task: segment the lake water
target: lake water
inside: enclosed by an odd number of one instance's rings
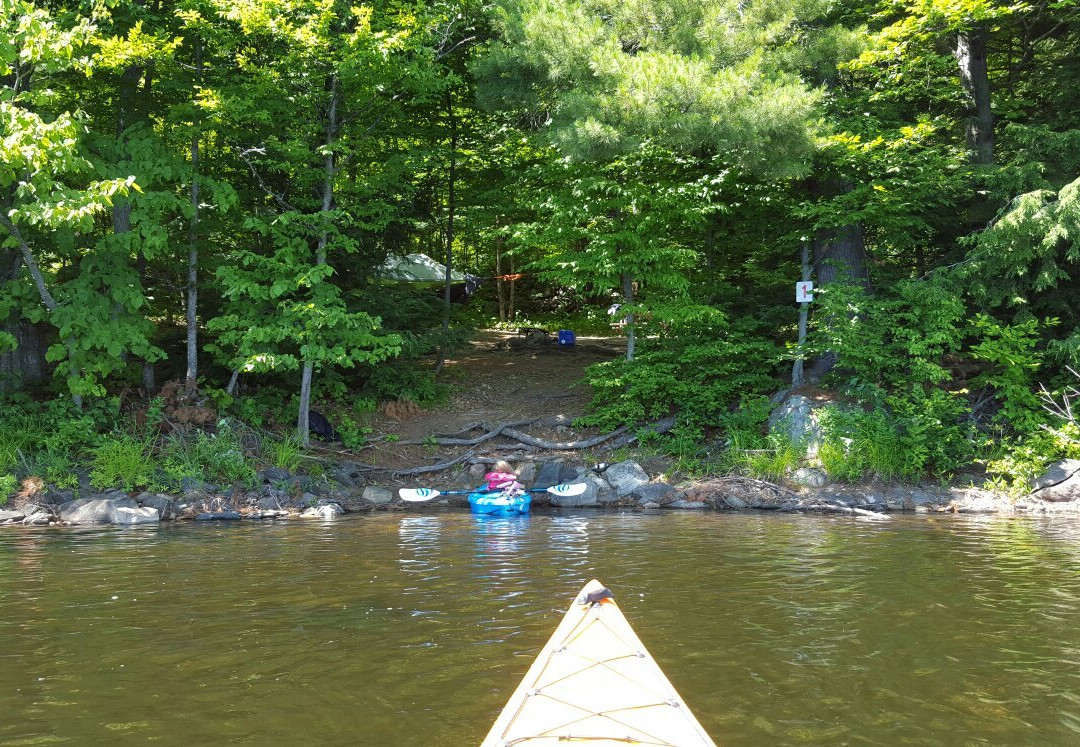
[[[1080,744],[1080,523],[1073,520],[904,516],[887,523],[825,517],[703,513],[549,514],[504,519],[449,512],[431,515],[391,513],[351,516],[333,523],[182,523],[147,529],[0,530],[0,744],[261,744],[468,745],[478,743],[580,586],[593,576],[610,586],[630,622],[708,731],[723,745],[793,744],[864,745]]]

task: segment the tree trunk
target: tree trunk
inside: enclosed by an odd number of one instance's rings
[[[0,331],[8,333],[16,339],[16,349],[6,352],[0,353],[0,392],[4,392],[8,386],[17,389],[25,385],[34,385],[42,383],[46,375],[45,347],[44,336],[40,327],[20,318],[18,312],[13,312],[5,323],[0,323]],[[0,287],[9,282],[16,282],[20,277],[23,261],[16,250],[0,248]]]
[[[439,374],[444,366],[446,357],[446,343],[449,338],[451,295],[455,210],[456,206],[455,191],[457,156],[457,134],[456,121],[453,109],[453,92],[448,90],[446,105],[448,123],[450,130],[450,156],[448,172],[447,221],[445,235],[445,256],[443,329],[443,341],[440,345],[438,357],[435,367],[435,375]]]
[[[815,272],[818,280],[817,286],[823,288],[842,275],[861,284],[866,290],[870,289],[867,271],[866,254],[862,224],[857,222],[839,228],[819,232],[812,242]],[[807,378],[813,382],[819,381],[835,367],[837,360],[836,352],[828,352],[816,359],[807,374]]]
[[[0,223],[16,241],[19,247],[23,262],[31,276],[43,304],[50,313],[56,310],[59,306],[46,285],[42,272],[29,246],[15,224],[7,217],[9,210],[0,208]],[[73,340],[64,340],[69,352],[69,356],[73,366],[75,361]],[[76,406],[81,409],[83,402],[82,395],[72,393],[72,399]]]
[[[333,148],[337,127],[337,109],[338,99],[337,76],[333,75],[330,82],[330,99],[328,108],[326,132],[326,154],[324,164],[324,180],[321,213],[329,213],[333,203],[333,182],[335,163]],[[305,359],[302,374],[297,431],[298,439],[303,446],[309,445],[309,424],[311,385],[313,370],[313,362]],[[318,239],[316,253],[316,266],[326,265],[326,248],[328,241],[328,232],[323,230]]]
[[[192,174],[190,192],[192,214],[188,229],[188,256],[186,302],[186,363],[185,388],[190,395],[195,389],[197,384],[198,366],[197,344],[198,258],[199,193],[200,155],[199,151],[200,131],[199,115],[196,110],[194,126],[195,130],[191,138],[190,151]],[[196,85],[201,87],[202,77],[202,51],[201,42],[196,41],[195,53]]]
[[[505,280],[503,278],[503,252],[504,238],[500,233],[495,240],[495,264],[496,286],[500,321],[504,323],[507,321],[507,304]],[[497,228],[501,227],[497,219],[496,224]]]
[[[625,329],[627,334],[627,349],[626,360],[630,361],[634,360],[636,342],[635,315],[632,311],[625,315],[626,323]],[[621,274],[621,280],[624,303],[628,305],[633,305],[635,298],[634,293],[633,280],[632,276],[628,273]]]
[[[234,396],[236,391],[240,370],[236,367],[232,372],[225,391],[230,396]]]
[[[12,335],[16,340],[16,349],[6,352],[0,353],[0,393],[5,392],[9,386],[14,389],[41,384],[46,379],[46,366],[45,355],[46,349],[45,338],[40,326],[19,318],[13,313],[8,322],[0,325],[0,330]]]
[[[966,122],[966,140],[972,162],[981,165],[993,164],[994,158],[994,120],[991,105],[991,91],[987,65],[989,31],[986,24],[981,23],[958,34],[956,48],[954,53],[958,63],[961,82],[967,101]]]
[[[515,299],[516,286],[515,269],[515,263],[512,253],[509,258],[509,271],[511,275],[508,303],[508,321],[512,322],[516,320]]]
[[[793,364],[792,377],[792,387],[796,388],[804,384],[804,349],[808,320],[809,302],[801,302],[798,326],[798,341],[797,356]],[[811,280],[811,270],[809,256],[810,252],[809,243],[804,240],[801,245],[801,278],[803,282]]]

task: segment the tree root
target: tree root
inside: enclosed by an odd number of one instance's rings
[[[475,446],[501,436],[535,448],[553,451],[567,451],[587,449],[615,439],[604,448],[611,450],[630,444],[639,439],[636,433],[629,433],[629,426],[624,426],[608,433],[580,440],[564,442],[549,441],[532,436],[516,429],[515,427],[534,424],[537,420],[533,419],[499,424],[494,426],[486,424],[471,424],[457,433],[446,436],[434,435],[424,439],[414,439],[397,442],[403,445],[466,446]],[[647,428],[653,432],[660,434],[670,431],[675,425],[675,417],[670,417],[656,422]],[[473,438],[458,438],[458,436],[476,428],[487,428],[486,432]],[[504,445],[493,448],[519,448],[512,445],[508,447]]]
[[[451,437],[443,437],[435,436],[424,439],[415,439],[399,441],[400,445],[426,445],[449,446],[474,446],[503,434],[514,426],[527,425],[535,422],[535,420],[525,420],[500,424],[481,435],[471,439],[466,439]],[[458,432],[463,433],[483,425],[477,425]]]

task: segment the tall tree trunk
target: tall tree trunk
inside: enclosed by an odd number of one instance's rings
[[[333,149],[337,128],[338,81],[337,76],[333,75],[330,82],[330,98],[327,115],[326,136],[326,154],[324,164],[324,180],[321,213],[327,213],[331,210],[333,202],[333,182],[335,167],[335,161]],[[313,371],[313,362],[305,359],[302,374],[297,431],[297,437],[302,445],[307,446],[309,442],[310,427],[309,423],[311,386]],[[328,231],[323,230],[318,239],[316,251],[316,266],[326,265],[326,248],[328,240]]]
[[[807,330],[809,306],[809,302],[801,302],[798,324],[798,343],[797,356],[793,364],[792,377],[792,387],[797,388],[805,382],[804,371],[804,347]],[[811,280],[810,253],[809,242],[804,240],[801,244],[801,280],[805,282]]]
[[[17,311],[13,311],[6,321],[0,322],[0,331],[8,333],[16,339],[16,346],[14,350],[0,353],[0,392],[5,391],[7,387],[20,388],[25,385],[38,385],[44,380],[46,369],[44,338],[39,327],[21,318]],[[9,282],[14,282],[19,279],[23,262],[17,251],[0,247],[0,287]]]
[[[445,365],[446,353],[446,344],[449,336],[453,255],[454,229],[456,201],[455,195],[457,156],[457,130],[453,107],[453,92],[447,91],[446,109],[450,134],[450,145],[447,196],[447,219],[445,235],[445,259],[443,324],[442,322],[443,341],[440,345],[435,370],[437,376]]]
[[[991,106],[991,91],[987,65],[989,30],[985,23],[980,23],[958,34],[956,48],[954,53],[958,63],[961,82],[967,101],[966,124],[967,146],[973,163],[981,165],[993,164],[994,158],[994,119]]]
[[[506,288],[505,281],[503,277],[503,250],[505,239],[500,232],[495,238],[495,265],[496,287],[500,321],[504,323],[507,321],[507,309]],[[501,228],[501,219],[496,219],[496,229]]]
[[[626,360],[630,361],[634,360],[636,341],[635,316],[634,312],[630,312],[625,315],[626,323],[625,329],[627,334],[627,347]],[[631,306],[635,300],[633,277],[628,273],[622,273],[621,277],[621,281],[624,303]]]
[[[818,287],[825,287],[842,275],[861,284],[868,290],[870,289],[867,268],[864,234],[861,223],[856,222],[839,228],[819,232],[812,242],[814,265]],[[835,352],[828,352],[817,358],[807,373],[807,378],[813,382],[819,381],[835,367],[838,358]]]
[[[0,223],[16,241],[19,247],[23,262],[31,276],[43,304],[50,313],[55,311],[59,306],[49,290],[39,266],[30,248],[18,228],[8,217],[9,209],[0,209]],[[69,351],[69,358],[74,367],[75,355],[75,348],[73,340],[63,340]],[[72,399],[76,406],[81,409],[83,402],[82,395],[73,393]]]
[[[516,276],[514,257],[512,254],[508,257],[509,271],[511,276],[508,300],[508,321],[512,322],[516,320],[515,298],[516,298]]]
[[[198,256],[199,192],[200,160],[199,146],[200,140],[200,118],[197,105],[193,123],[194,129],[190,145],[191,169],[191,180],[190,195],[192,214],[188,229],[188,254],[186,304],[186,362],[185,389],[189,394],[194,392],[197,384],[198,366],[197,344]],[[202,80],[202,46],[200,41],[195,41],[195,64],[196,86],[201,88]]]

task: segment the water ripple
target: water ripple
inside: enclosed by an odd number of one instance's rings
[[[200,742],[452,745],[477,743],[581,583],[595,576],[608,584],[647,645],[716,739],[725,744],[1072,744],[1080,731],[1080,522],[992,517],[904,517],[884,525],[837,518],[699,514],[661,515],[572,512],[503,518],[448,512],[436,515],[383,514],[301,524],[172,525],[150,530],[0,531],[0,744],[127,741]]]

